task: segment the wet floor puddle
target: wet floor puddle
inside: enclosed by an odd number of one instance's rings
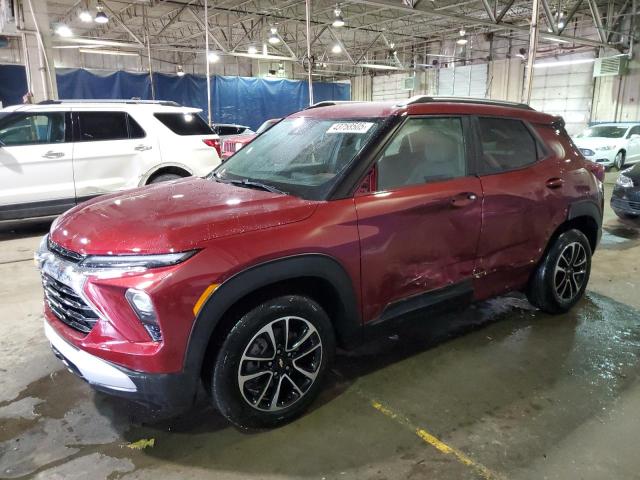
[[[421,388],[446,390],[458,388],[453,379],[437,383],[436,364],[440,375],[457,374],[455,362],[468,363],[469,352],[484,352],[485,357],[510,366],[500,371],[513,385],[513,403],[521,401],[531,405],[530,416],[539,415],[540,410],[557,409],[563,398],[538,398],[537,392],[569,380],[573,390],[571,401],[580,403],[569,420],[579,423],[615,400],[628,385],[639,377],[640,331],[638,311],[600,295],[590,293],[571,313],[553,318],[535,311],[522,297],[512,296],[491,300],[458,313],[427,322],[416,329],[372,343],[354,352],[339,355],[330,383],[310,413],[292,424],[273,431],[249,434],[242,433],[231,427],[203,401],[192,411],[178,418],[162,419],[137,406],[93,392],[86,384],[63,370],[32,383],[15,400],[0,405],[0,477],[20,478],[98,453],[117,460],[116,464],[126,471],[170,463],[251,473],[313,474],[312,468],[327,469],[326,465],[306,466],[282,463],[286,453],[318,448],[319,441],[337,457],[335,468],[346,468],[356,461],[374,462],[380,453],[373,446],[357,453],[361,458],[340,458],[340,451],[352,442],[362,442],[361,425],[383,420],[368,411],[366,402],[350,390],[362,387],[370,394],[398,401],[399,393]],[[453,434],[476,423],[481,416],[512,415],[492,397],[479,395],[454,411],[434,403],[434,409],[442,408],[439,420],[429,420],[440,432]],[[482,379],[483,370],[479,368],[467,377],[455,381],[491,385],[491,378]],[[154,446],[139,450],[128,449],[128,445],[143,439],[154,439]],[[423,379],[418,381],[407,374],[419,370]],[[515,413],[510,428],[522,421]]]

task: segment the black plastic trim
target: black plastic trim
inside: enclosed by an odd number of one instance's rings
[[[596,246],[599,242],[602,234],[603,212],[603,206],[598,205],[594,200],[578,200],[569,205],[567,216],[567,220],[572,220],[579,217],[588,217],[593,219],[597,225],[597,233]]]
[[[323,254],[302,254],[266,262],[246,269],[222,283],[209,298],[194,321],[185,352],[184,371],[199,375],[210,340],[216,326],[226,313],[237,301],[261,288],[284,281],[302,278],[317,278],[330,282],[339,297],[340,315],[332,319],[339,343],[345,345],[355,344],[361,342],[361,318],[356,293],[350,277],[339,262],[331,257]]]
[[[19,220],[40,217],[47,217],[60,214],[76,205],[76,198],[67,198],[65,199],[44,201],[0,206],[0,221],[11,220]]]

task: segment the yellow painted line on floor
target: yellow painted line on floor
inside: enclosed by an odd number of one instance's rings
[[[462,452],[446,444],[425,430],[415,426],[406,418],[396,413],[377,401],[373,400],[371,402],[372,407],[384,415],[394,420],[405,427],[411,430],[422,440],[444,454],[451,455],[455,457],[459,462],[475,471],[483,478],[487,480],[498,480],[504,478],[493,472],[483,465],[475,461]]]

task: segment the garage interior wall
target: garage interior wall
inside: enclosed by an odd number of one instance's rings
[[[571,134],[576,134],[590,122],[594,80],[593,75],[594,62],[588,62],[534,69],[532,93],[530,105],[535,109],[554,115],[561,115],[565,120],[567,132]],[[561,61],[570,61],[588,59],[593,59],[596,55],[591,52],[563,56]]]
[[[480,98],[487,98],[487,80],[488,66],[485,62],[484,64],[477,64],[457,66],[450,68],[442,68],[439,70],[438,87],[438,95],[445,96],[458,96]]]
[[[495,100],[499,100],[515,102],[521,102],[524,83],[524,74],[525,68],[523,59],[518,58],[512,58],[510,59],[496,60],[489,63],[488,70],[488,98]]]
[[[626,75],[616,76],[599,77],[595,79],[595,87],[593,105],[593,110],[591,118],[591,122],[613,122],[636,121],[640,120],[640,61],[635,60],[629,63],[629,70]]]

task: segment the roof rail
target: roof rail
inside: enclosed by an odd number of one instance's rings
[[[125,99],[62,99],[60,100],[45,100],[37,103],[40,105],[49,105],[69,103],[98,103],[121,104],[147,104],[167,106],[183,106],[176,102],[164,100],[147,100]]]
[[[322,107],[337,105],[355,103],[363,103],[361,102],[356,101],[352,101],[326,100],[328,101],[323,101],[315,103],[305,108],[304,110]]]
[[[528,110],[535,110],[527,104],[523,103],[512,102],[497,100],[486,99],[466,97],[440,96],[427,96],[423,95],[409,98],[406,102],[399,103],[398,106],[405,106],[414,104],[431,103],[463,103],[498,106],[523,109]]]

